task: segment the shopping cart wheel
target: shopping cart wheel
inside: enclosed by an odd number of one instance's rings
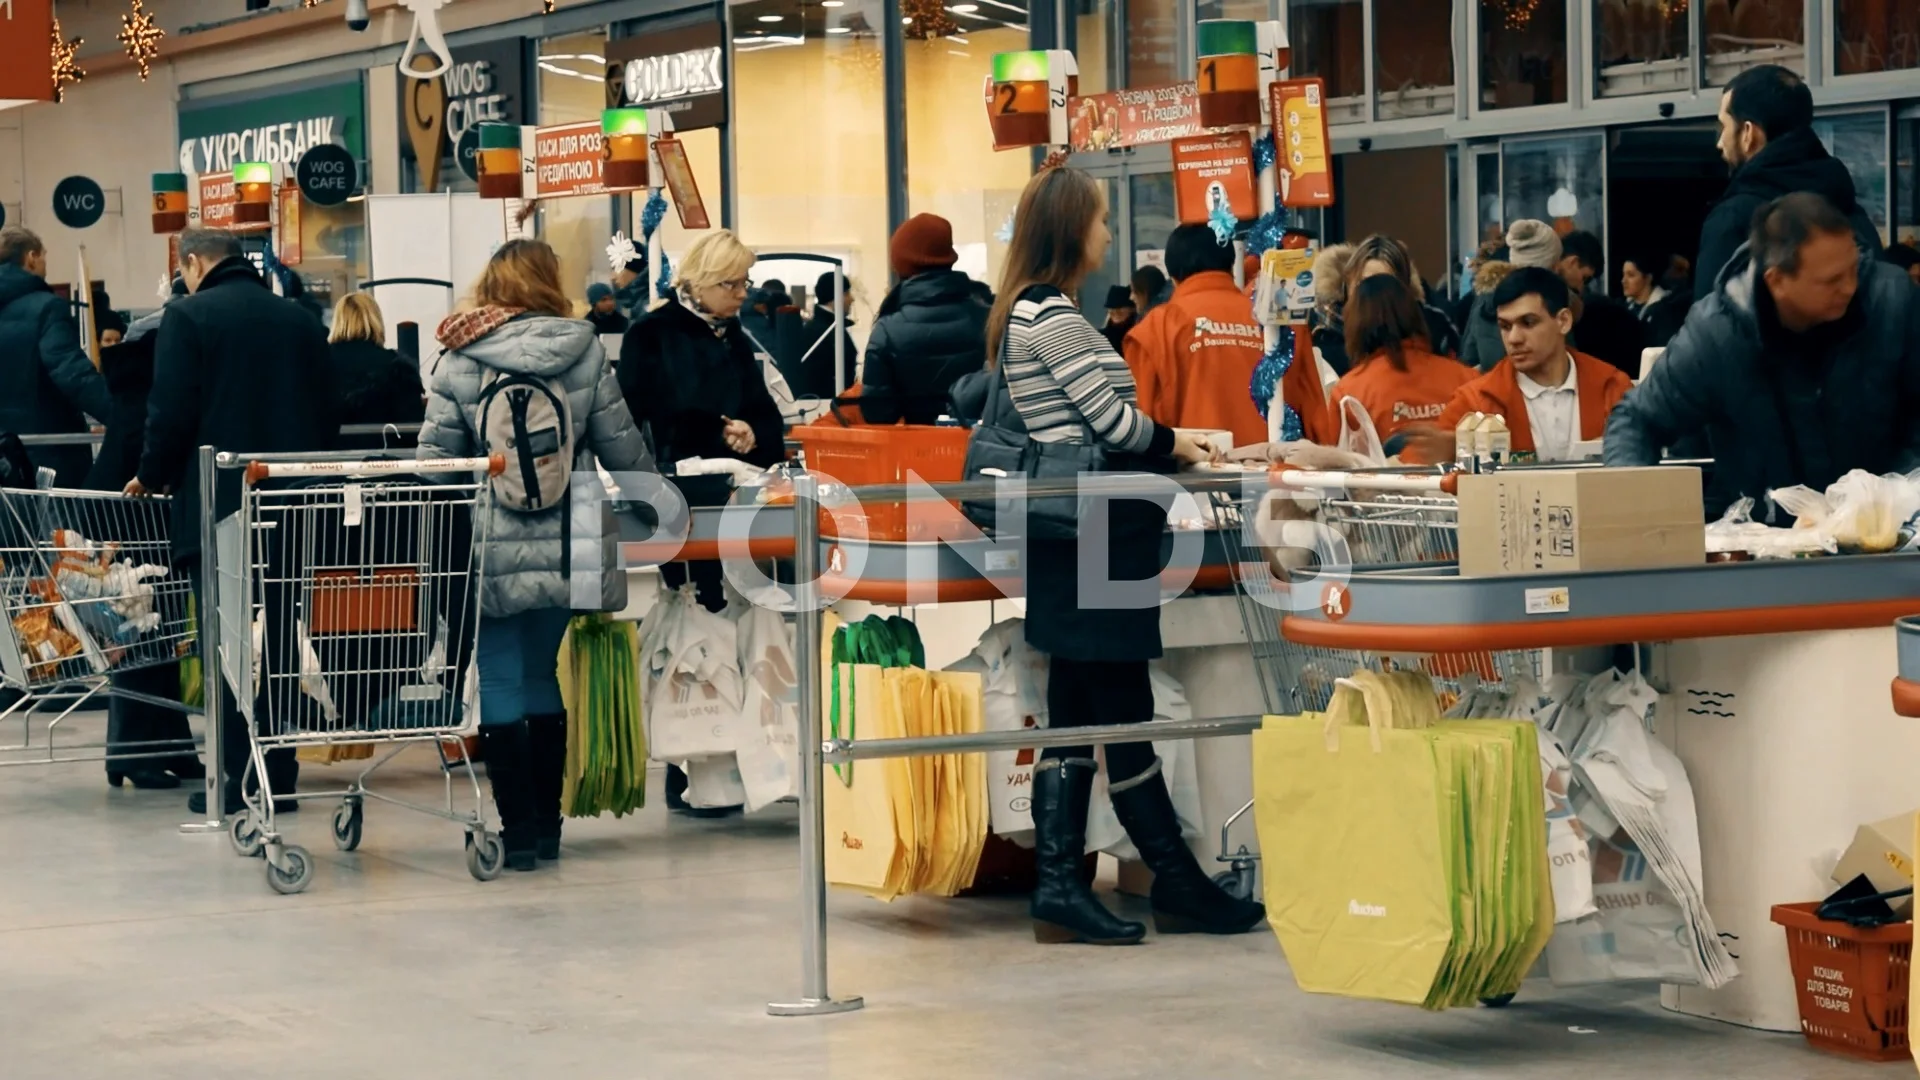
[[[1480,1004],[1488,1008],[1504,1008],[1512,1002],[1516,995],[1510,993],[1493,997],[1480,999]]]
[[[363,805],[360,800],[350,798],[343,801],[336,809],[332,818],[332,827],[333,837],[337,847],[342,851],[350,852],[356,850],[361,840],[363,824]]]
[[[1253,898],[1254,873],[1251,867],[1244,869],[1231,869],[1215,875],[1213,881],[1228,895],[1239,900],[1249,900]]]
[[[304,891],[311,882],[313,869],[310,855],[305,849],[297,845],[286,845],[280,850],[281,859],[285,864],[284,870],[269,857],[267,864],[267,876],[270,886],[280,894],[294,894]]]
[[[229,839],[236,853],[247,858],[257,857],[261,854],[263,843],[259,824],[250,809],[244,809],[231,817],[229,828]]]
[[[498,877],[504,867],[504,845],[499,835],[485,832],[477,833],[469,832],[466,850],[467,862],[471,875],[478,881],[490,881]]]

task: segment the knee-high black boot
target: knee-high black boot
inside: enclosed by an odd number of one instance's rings
[[[568,717],[562,713],[530,715],[527,720],[531,745],[529,759],[533,771],[531,787],[532,797],[531,816],[539,860],[558,860],[563,822],[561,807],[566,765]]]
[[[1156,758],[1153,765],[1136,777],[1109,785],[1116,814],[1142,858],[1155,875],[1150,893],[1155,929],[1161,933],[1235,934],[1250,931],[1265,918],[1264,905],[1234,898],[1219,888],[1200,866],[1180,832],[1177,816]]]
[[[500,822],[506,865],[514,870],[529,871],[536,868],[537,842],[532,817],[532,799],[533,765],[527,721],[523,718],[505,724],[484,724],[480,727],[488,776]]]
[[[1081,942],[1104,945],[1126,945],[1138,943],[1146,933],[1144,925],[1115,917],[1096,899],[1081,873],[1091,788],[1097,763],[1086,758],[1042,759],[1033,776],[1032,815],[1035,827],[1036,884],[1029,907],[1036,940],[1043,943]]]

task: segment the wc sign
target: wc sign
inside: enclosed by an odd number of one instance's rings
[[[103,190],[94,180],[83,176],[70,176],[60,181],[53,190],[53,210],[56,220],[69,228],[82,229],[94,224],[104,215],[105,203]]]

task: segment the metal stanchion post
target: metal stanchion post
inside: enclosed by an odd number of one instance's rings
[[[822,616],[818,599],[819,547],[817,480],[804,472],[794,478],[796,641],[796,687],[799,709],[799,778],[802,947],[802,995],[797,1001],[768,1003],[768,1013],[775,1016],[823,1015],[862,1009],[861,997],[832,998],[828,991],[825,869],[824,865],[823,730],[819,672]]]
[[[222,700],[219,664],[217,609],[217,568],[215,564],[215,518],[217,474],[214,447],[201,445],[198,452],[198,476],[201,501],[200,530],[200,580],[196,598],[196,639],[202,662],[204,749],[206,771],[204,820],[180,825],[181,833],[225,832],[221,742]]]

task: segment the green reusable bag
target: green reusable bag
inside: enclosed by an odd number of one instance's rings
[[[589,817],[610,812],[619,818],[644,806],[647,754],[644,720],[638,681],[638,636],[634,624],[592,612],[572,618],[558,658],[558,674],[568,718],[567,756],[562,799],[563,812],[570,817]]]

